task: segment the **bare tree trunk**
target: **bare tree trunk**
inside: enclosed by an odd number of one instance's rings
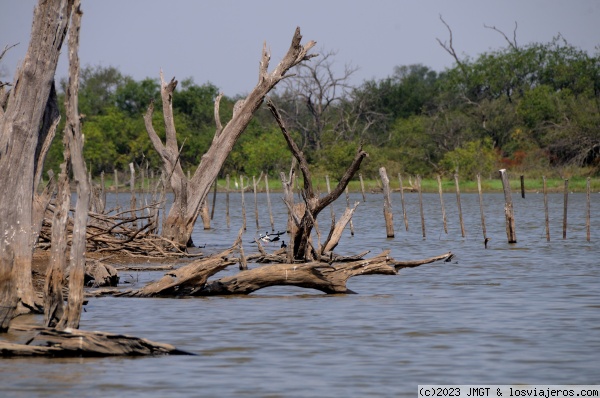
[[[307,256],[310,236],[318,214],[341,195],[351,179],[358,170],[362,161],[368,154],[359,147],[353,161],[344,174],[333,191],[325,196],[320,198],[313,188],[311,178],[311,174],[305,157],[291,137],[278,111],[272,102],[268,100],[267,105],[277,122],[288,144],[288,146],[297,160],[304,179],[303,197],[306,205],[304,214],[298,224],[298,230],[294,236],[293,241],[293,256],[295,260],[304,260]]]
[[[201,205],[218,173],[237,140],[249,123],[255,111],[259,108],[268,92],[280,81],[285,78],[286,72],[294,66],[315,56],[307,53],[316,43],[311,41],[304,45],[300,44],[302,37],[297,27],[288,51],[277,67],[270,74],[268,70],[270,55],[264,43],[259,70],[259,82],[248,96],[236,103],[231,121],[223,127],[218,116],[218,110],[221,94],[217,97],[215,102],[216,132],[211,146],[204,155],[193,176],[189,181],[184,175],[179,161],[177,141],[172,111],[172,98],[177,82],[174,78],[167,84],[161,75],[161,93],[166,131],[166,141],[164,145],[152,126],[153,104],[150,105],[144,117],[147,131],[155,148],[160,155],[170,180],[175,196],[163,233],[164,237],[185,247],[190,242],[193,226],[199,214]]]
[[[90,198],[90,191],[85,163],[83,157],[83,144],[78,109],[79,67],[78,51],[79,47],[79,35],[82,13],[80,7],[80,0],[75,0],[75,7],[72,17],[72,24],[69,36],[69,55],[70,67],[69,86],[66,97],[67,121],[65,128],[65,140],[68,144],[71,152],[71,161],[74,180],[76,184],[77,200],[74,217],[74,222],[70,258],[69,295],[66,310],[56,328],[78,328],[83,304],[84,294],[85,253],[86,243],[86,231]]]
[[[0,235],[4,237],[0,243],[0,331],[6,331],[11,319],[17,314],[36,309],[31,276],[33,219],[32,215],[36,153],[39,157],[38,144],[40,138],[42,119],[50,95],[59,54],[66,34],[73,0],[40,0],[34,12],[31,38],[27,54],[19,71],[5,112],[0,121],[0,201]]]

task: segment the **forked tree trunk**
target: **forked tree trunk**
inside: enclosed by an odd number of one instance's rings
[[[167,175],[174,193],[174,202],[169,212],[163,231],[163,237],[184,246],[190,244],[193,226],[199,214],[200,208],[221,168],[236,141],[252,119],[254,112],[259,108],[268,92],[280,81],[285,78],[288,70],[298,64],[315,56],[307,53],[316,43],[311,41],[304,45],[300,44],[302,37],[297,27],[291,45],[287,53],[276,68],[272,72],[268,72],[270,55],[264,43],[260,65],[258,83],[246,98],[237,102],[234,108],[232,119],[223,128],[218,114],[220,95],[216,98],[215,105],[216,131],[211,146],[203,156],[200,163],[190,180],[185,177],[179,161],[179,151],[173,118],[172,105],[173,92],[178,82],[173,79],[168,83],[165,82],[161,73],[161,93],[166,131],[166,140],[164,145],[152,126],[153,103],[150,105],[144,117],[146,128],[153,145],[161,157]]]
[[[304,214],[300,220],[296,223],[297,230],[293,237],[293,256],[295,260],[304,261],[307,257],[311,233],[318,215],[322,210],[338,198],[344,191],[350,180],[358,170],[362,161],[368,154],[359,147],[353,161],[344,174],[333,191],[321,198],[312,187],[311,174],[306,159],[289,133],[278,111],[272,102],[268,100],[267,105],[273,115],[281,130],[292,153],[297,160],[304,179],[303,196],[306,204]],[[327,241],[324,246],[327,247]]]
[[[42,117],[50,95],[59,54],[66,34],[73,0],[40,0],[34,12],[31,38],[27,53],[19,71],[4,114],[0,119],[0,201],[0,271],[0,331],[6,331],[11,320],[15,315],[38,308],[35,302],[32,283],[31,266],[33,249],[32,240],[33,226],[32,213],[34,186],[34,177],[38,144],[40,140]]]

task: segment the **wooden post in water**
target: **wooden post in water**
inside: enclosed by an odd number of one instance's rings
[[[404,194],[403,183],[401,175],[401,173],[398,174],[401,197],[401,201],[403,217],[405,226],[405,229],[408,233],[409,226],[408,222],[406,209],[405,204],[405,199]]]
[[[102,171],[101,174],[101,189],[102,207],[102,211],[103,213],[106,208],[106,199],[105,180],[104,171]]]
[[[438,188],[440,199],[441,207],[443,222],[444,231],[447,235],[448,232],[447,227],[447,221],[444,203],[443,196],[443,191],[442,187],[441,176],[438,174],[437,176]]]
[[[524,175],[520,175],[520,179],[521,197],[524,198],[525,198],[525,188],[524,179]]]
[[[421,183],[421,179],[420,175],[417,175],[416,179],[416,183],[419,197],[420,214],[421,218],[422,232],[423,239],[426,239],[426,233],[425,222],[423,204],[422,190]]]
[[[591,215],[590,196],[591,188],[590,177],[588,177],[586,183],[586,229],[587,241],[590,242],[591,238],[591,232],[590,223]]]
[[[567,233],[567,219],[568,199],[568,190],[569,180],[565,178],[564,183],[564,199],[563,220],[563,239],[566,239]]]
[[[246,212],[245,208],[244,189],[245,191],[244,182],[244,177],[240,175],[240,187],[241,197],[242,215],[243,229],[246,230]]]
[[[483,197],[481,183],[481,176],[478,172],[477,176],[478,192],[479,197],[480,213],[481,217],[482,231],[484,239],[484,245],[486,249],[487,247],[487,243],[489,240],[487,236],[485,222],[484,210],[483,201]]]
[[[213,220],[214,218],[214,214],[216,205],[216,201],[218,185],[218,177],[216,177],[214,183],[213,193],[213,197],[211,211],[210,219]]]
[[[546,177],[544,176],[542,177],[543,181],[543,194],[544,198],[545,220],[545,225],[546,237],[547,241],[550,241],[549,217],[548,199],[547,188],[547,184]]]
[[[364,202],[366,202],[365,191],[364,184],[363,180],[362,173],[359,173],[359,178],[361,190],[363,201]]]
[[[226,224],[229,229],[230,225],[230,199],[229,195],[230,185],[230,178],[229,174],[226,174]]]
[[[505,208],[506,230],[507,235],[508,243],[517,243],[515,227],[514,211],[510,187],[510,183],[505,169],[501,169],[499,172],[503,187],[505,200]]]
[[[327,174],[325,177],[326,181],[326,186],[328,195],[331,191],[329,176]],[[333,221],[335,218],[335,214],[333,206],[333,202],[329,205],[330,209],[330,215]]]
[[[379,172],[383,184],[384,202],[384,215],[386,226],[386,235],[389,239],[394,237],[393,216],[391,200],[389,181],[385,167],[380,167]]]
[[[348,186],[346,186],[345,191],[346,200],[347,204],[347,209],[350,209],[349,194]],[[351,236],[354,236],[354,230],[352,218],[350,218],[349,225],[350,223],[350,228]]]
[[[270,221],[271,228],[273,233],[275,231],[274,226],[274,220],[271,205],[269,187],[268,179],[268,175],[266,173],[265,176],[265,183],[266,189],[267,203]]]
[[[258,209],[257,196],[257,182],[255,177],[253,174],[253,185],[254,203],[254,207],[255,219],[257,231],[260,230],[259,219]]]
[[[135,213],[136,205],[135,180],[135,172],[134,165],[133,163],[129,163],[130,173],[130,188],[131,194],[130,205],[131,217],[134,218],[136,217],[136,211]],[[132,224],[137,230],[138,226],[137,220],[135,220]]]
[[[119,202],[118,198],[119,196],[118,177],[118,171],[115,167],[114,172],[114,180],[115,194],[116,203],[115,205],[117,213],[119,210]]]
[[[456,174],[455,172],[454,177],[456,190],[457,202],[459,216],[459,220],[461,229],[461,234],[463,238],[466,236],[464,224],[463,219],[461,201],[460,195],[459,180],[457,172]]]

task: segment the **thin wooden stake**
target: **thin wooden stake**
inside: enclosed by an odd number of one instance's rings
[[[274,221],[271,204],[270,197],[269,187],[268,178],[267,174],[265,174],[265,183],[266,189],[267,203],[270,221],[271,228],[273,232],[275,231],[274,226]]]
[[[520,178],[521,198],[525,198],[525,188],[524,179],[524,175],[521,175]]]
[[[590,198],[591,188],[590,177],[587,178],[586,187],[586,196],[587,200],[586,205],[586,225],[587,241],[590,242],[591,240],[591,229],[590,227],[591,223],[590,221],[591,217],[591,213]]]
[[[218,177],[216,177],[214,183],[213,196],[211,212],[210,219],[213,220],[214,218],[215,209],[216,205],[216,201],[218,185]]]
[[[327,175],[325,176],[326,182],[326,186],[328,194],[331,193],[331,190],[329,176]],[[330,209],[330,214],[332,219],[336,218],[335,217],[335,214],[333,206],[333,202],[329,205]]]
[[[253,174],[253,184],[254,204],[254,209],[256,226],[257,230],[260,230],[259,219],[258,207],[257,196],[257,182],[255,177]]]
[[[136,204],[135,181],[135,172],[134,165],[133,163],[129,163],[130,173],[130,186],[131,196],[130,203],[131,217],[135,219],[136,217],[137,219],[135,208],[136,210]],[[136,219],[133,223],[134,228],[138,229],[138,223]]]
[[[489,240],[487,236],[486,229],[484,212],[483,197],[481,183],[481,177],[479,173],[477,175],[478,193],[479,197],[480,213],[481,217],[482,231],[484,239],[484,244],[487,249],[487,243]]]
[[[515,227],[515,223],[513,206],[511,194],[510,185],[506,171],[506,169],[500,169],[499,172],[502,182],[504,192],[505,200],[505,208],[506,230],[507,235],[508,243],[517,243]]]
[[[543,182],[543,192],[544,200],[545,218],[545,222],[546,238],[549,243],[550,239],[549,218],[548,196],[546,176],[542,176]]]
[[[366,202],[365,191],[364,184],[363,180],[362,173],[359,173],[359,177],[361,190],[363,201],[364,202]]]
[[[116,209],[114,209],[118,212],[120,207],[118,198],[119,198],[118,176],[118,171],[115,167],[114,172],[114,177],[115,197],[116,203],[115,205]]]
[[[226,176],[226,222],[228,229],[230,226],[230,199],[229,195],[230,185],[230,177],[228,173]]]
[[[439,174],[438,173],[437,178],[439,195],[440,199],[441,207],[443,222],[444,231],[447,235],[448,232],[447,227],[447,221],[444,203],[443,196],[443,192],[441,178]]]
[[[383,184],[384,202],[384,207],[383,209],[386,226],[386,235],[389,239],[394,237],[393,216],[390,191],[389,182],[385,167],[380,167],[379,172]]]
[[[405,229],[408,233],[409,227],[409,226],[406,209],[405,205],[405,201],[403,183],[401,174],[400,173],[398,174],[400,189],[401,197],[401,201],[403,217],[405,226]]]
[[[455,172],[454,177],[456,190],[457,202],[458,209],[459,215],[459,219],[461,230],[461,234],[463,238],[466,236],[462,212],[461,199],[460,195],[459,180],[457,172],[456,174]]]
[[[345,193],[347,205],[347,207],[345,208],[349,209],[350,207],[349,197],[349,193],[348,186],[347,185],[345,189]],[[350,223],[350,228],[351,236],[354,236],[354,230],[352,218],[350,218],[349,225]]]
[[[565,178],[564,183],[564,199],[563,220],[563,239],[566,239],[567,235],[567,219],[568,199],[568,190],[569,180]]]
[[[421,183],[421,179],[420,175],[417,175],[416,180],[419,198],[420,214],[421,217],[422,233],[423,238],[426,239],[426,233],[425,222],[423,205],[423,201]]]
[[[244,184],[244,180],[243,176],[240,176],[240,185],[241,199],[242,213],[243,229],[246,230],[246,213],[245,206],[244,191],[245,189]]]

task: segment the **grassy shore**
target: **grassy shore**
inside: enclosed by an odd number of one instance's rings
[[[587,192],[587,177],[574,177],[568,180],[568,192]],[[481,183],[483,192],[503,192],[501,180],[497,179],[482,179]],[[543,192],[543,182],[541,178],[524,178],[525,192]],[[564,192],[565,180],[554,178],[546,180],[547,192]],[[382,187],[380,180],[364,179],[363,183],[365,192],[380,192]],[[438,184],[437,179],[422,179],[421,184],[423,192],[438,192]],[[465,193],[478,191],[477,181],[459,180],[460,191]],[[269,192],[282,192],[282,184],[280,179],[271,177],[269,181]],[[313,185],[319,192],[327,192],[326,178],[314,177]],[[442,179],[442,188],[444,192],[452,192],[456,190],[454,179]],[[145,181],[143,189],[139,180],[136,185],[136,191],[152,191],[156,185],[156,181],[151,182]],[[403,176],[403,188],[412,189],[416,188],[416,182],[415,177]],[[348,185],[349,192],[361,192],[361,184],[357,176]],[[591,192],[600,192],[600,178],[590,178],[590,185]],[[239,191],[239,177],[231,177],[229,184],[230,192]],[[521,188],[520,178],[512,178],[510,182],[511,190],[519,192]],[[218,179],[218,192],[226,191],[227,184],[225,179]],[[400,187],[398,179],[390,178],[390,188],[397,191]],[[112,179],[105,179],[105,185],[107,190],[114,192],[114,185]],[[257,184],[257,190],[263,193],[266,189],[265,180],[261,179]],[[119,187],[120,192],[129,191],[129,186],[121,183]],[[252,191],[252,180],[245,179],[245,185]],[[338,181],[330,177],[331,190],[335,187]],[[300,178],[296,181],[301,185],[303,180]]]

